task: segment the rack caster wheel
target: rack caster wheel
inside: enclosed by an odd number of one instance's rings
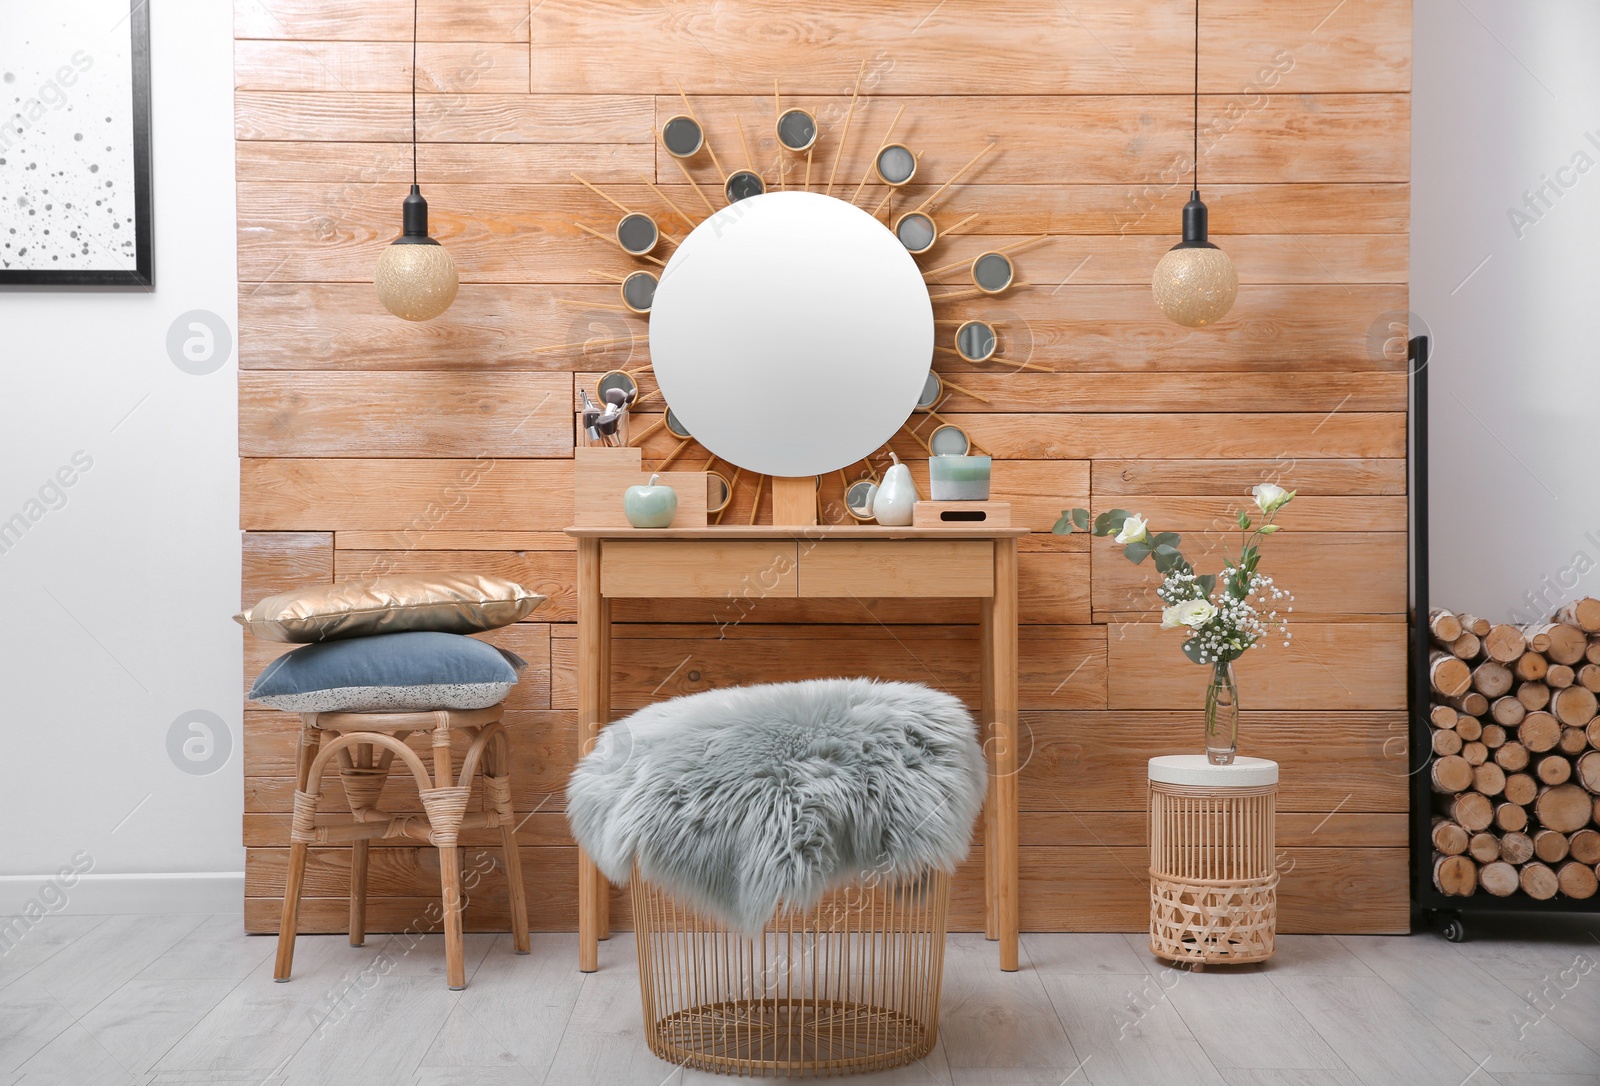
[[[1446,940],[1453,943],[1460,943],[1466,941],[1467,935],[1464,923],[1460,916],[1456,914],[1445,917],[1440,930]]]

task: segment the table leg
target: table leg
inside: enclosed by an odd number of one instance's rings
[[[580,756],[590,750],[605,716],[606,687],[609,677],[606,672],[606,646],[609,636],[600,578],[600,541],[580,538],[577,545],[578,643],[578,735]],[[579,966],[581,971],[592,972],[598,968],[598,941],[601,924],[600,909],[600,875],[587,854],[580,848],[578,871]]]
[[[610,704],[612,645],[611,601],[603,596],[600,602],[601,657],[599,697],[597,706],[598,722],[595,729],[603,728],[610,720]],[[611,934],[610,927],[611,888],[609,882],[596,870],[594,877],[597,939],[608,940]]]
[[[992,791],[996,926],[1000,945],[1000,969],[1012,972],[1018,968],[1019,911],[1018,840],[1018,637],[1017,558],[1015,539],[995,540],[994,595],[988,625],[989,670],[993,692]]]
[[[999,939],[997,896],[996,794],[994,765],[995,717],[994,628],[994,601],[992,597],[981,600],[981,659],[980,663],[981,709],[980,740],[989,763],[989,786],[983,810],[984,910],[986,938],[991,941]]]

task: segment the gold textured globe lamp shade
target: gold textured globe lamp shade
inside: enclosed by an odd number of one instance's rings
[[[1180,325],[1195,328],[1211,325],[1227,315],[1235,301],[1238,287],[1238,277],[1232,261],[1222,249],[1206,246],[1180,246],[1168,251],[1157,264],[1152,283],[1154,301],[1167,318]]]
[[[433,319],[448,309],[458,295],[459,277],[453,256],[428,233],[427,204],[415,182],[403,204],[403,232],[381,253],[375,273],[375,284],[379,300],[393,314],[405,320],[419,322]]]
[[[379,259],[375,275],[375,283],[379,299],[388,311],[405,320],[417,322],[430,320],[447,311],[457,296],[459,284],[457,267],[449,251],[439,244],[395,242],[386,247]]]
[[[1214,324],[1228,313],[1236,298],[1238,283],[1237,274],[1230,257],[1208,241],[1208,210],[1196,188],[1182,211],[1182,240],[1162,257],[1153,275],[1152,288],[1155,303],[1167,318],[1182,326],[1197,328]]]

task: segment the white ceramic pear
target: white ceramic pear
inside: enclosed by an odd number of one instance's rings
[[[890,453],[894,465],[886,471],[874,497],[872,509],[874,517],[879,524],[890,526],[910,526],[913,521],[913,507],[919,498],[909,467],[899,462],[897,454]]]

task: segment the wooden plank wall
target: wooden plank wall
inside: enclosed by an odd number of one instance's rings
[[[600,371],[646,358],[644,346],[536,353],[538,347],[643,331],[641,319],[563,302],[612,302],[624,260],[572,224],[606,228],[616,213],[569,178],[575,170],[677,233],[689,227],[643,184],[653,179],[685,210],[698,200],[653,142],[653,127],[680,108],[673,82],[681,79],[725,164],[742,165],[737,116],[757,165],[774,177],[771,81],[824,122],[816,178],[826,176],[859,65],[866,93],[837,172],[853,188],[896,108],[907,107],[897,135],[925,153],[921,176],[936,185],[991,139],[1000,147],[944,204],[943,222],[978,216],[930,256],[939,265],[1030,234],[1052,238],[1017,258],[1029,288],[940,314],[1004,320],[1004,353],[1048,372],[946,364],[953,378],[992,402],[956,396],[947,407],[996,457],[996,490],[1036,532],[1022,544],[1023,924],[1027,930],[1140,930],[1146,925],[1143,764],[1150,755],[1198,748],[1203,675],[1154,624],[1152,578],[1106,546],[1046,534],[1063,506],[1128,507],[1211,547],[1252,484],[1269,479],[1300,490],[1269,550],[1269,570],[1298,595],[1293,649],[1272,645],[1240,666],[1246,750],[1281,760],[1281,929],[1292,932],[1405,930],[1405,363],[1384,318],[1407,310],[1410,6],[1407,0],[1206,0],[1200,11],[1202,179],[1216,237],[1235,259],[1242,283],[1234,312],[1217,328],[1191,332],[1164,321],[1150,302],[1149,274],[1177,231],[1191,137],[1194,0],[1067,6],[1052,0],[817,0],[800,6],[780,0],[421,0],[420,170],[435,229],[463,270],[456,306],[432,324],[409,325],[380,310],[370,279],[409,182],[409,0],[235,0],[244,603],[283,587],[372,572],[474,567],[511,575],[551,596],[532,620],[487,636],[533,661],[510,706],[521,839],[536,929],[574,927],[574,852],[559,808],[575,736],[573,549],[569,541],[571,398]],[[618,706],[734,683],[851,673],[926,681],[975,697],[975,609],[969,603],[764,601],[751,605],[651,602],[618,606]],[[252,930],[273,930],[286,857],[294,721],[278,713],[246,712],[247,917]],[[438,891],[431,849],[375,849],[373,929],[415,926]],[[334,849],[314,854],[306,915],[315,930],[342,930],[347,857]],[[474,839],[467,862],[483,876],[468,913],[474,927],[505,926],[503,880],[494,851]],[[980,927],[977,856],[957,886],[956,926]],[[247,641],[249,675],[277,649]]]

